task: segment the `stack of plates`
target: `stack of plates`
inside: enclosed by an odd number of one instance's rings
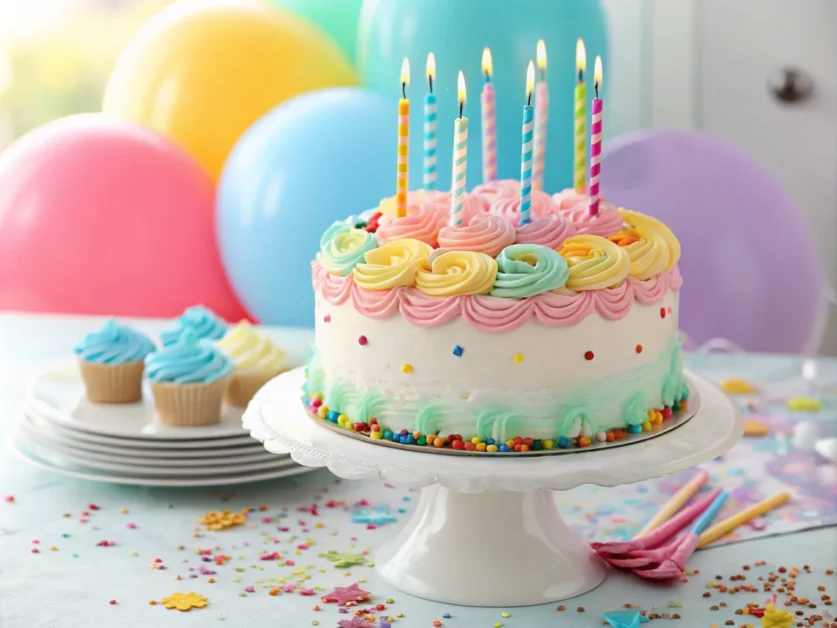
[[[133,404],[92,404],[86,400],[80,375],[74,366],[45,372],[34,380],[28,389],[21,419],[10,440],[13,450],[22,458],[36,466],[74,477],[100,481],[151,486],[195,486],[233,484],[284,477],[304,472],[311,469],[296,465],[289,456],[269,453],[243,429],[241,422],[242,409],[224,407],[221,423],[200,427],[171,427],[163,425],[156,419],[150,390],[145,389],[143,401]]]

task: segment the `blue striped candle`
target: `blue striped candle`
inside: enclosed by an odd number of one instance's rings
[[[426,95],[424,106],[424,144],[423,185],[425,190],[432,190],[436,189],[437,173],[437,140],[436,136],[437,118],[437,96],[431,92]]]
[[[531,220],[531,202],[533,155],[534,113],[534,109],[531,105],[531,97],[534,84],[534,64],[530,61],[527,73],[526,89],[527,93],[527,101],[523,109],[522,146],[521,173],[520,208],[520,226],[528,224]]]
[[[451,196],[450,217],[450,226],[460,226],[463,222],[463,208],[466,183],[468,118],[463,116],[465,97],[465,83],[463,74],[460,70],[458,78],[458,89],[460,116],[455,120]]]

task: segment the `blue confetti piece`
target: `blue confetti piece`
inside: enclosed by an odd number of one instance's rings
[[[453,354],[457,357],[461,357],[463,352],[463,348],[461,346],[457,345],[456,345],[453,350]]]
[[[374,524],[379,526],[398,521],[396,517],[390,513],[389,508],[384,505],[373,510],[367,509],[363,509],[353,512],[352,517],[352,522],[359,523]]]

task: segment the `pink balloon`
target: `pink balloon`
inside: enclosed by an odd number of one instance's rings
[[[191,304],[203,303],[228,320],[237,320],[246,315],[226,280],[215,243],[213,219],[214,187],[210,177],[186,153],[168,140],[143,127],[98,113],[60,119],[31,132],[0,156],[0,309],[145,316],[174,316]]]

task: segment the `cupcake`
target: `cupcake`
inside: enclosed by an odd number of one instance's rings
[[[270,339],[259,333],[248,321],[242,321],[228,331],[224,338],[216,343],[216,347],[222,351],[233,363],[234,369],[227,392],[226,401],[231,405],[242,407],[246,406],[255,394],[266,382],[287,369],[284,350]]]
[[[187,326],[176,341],[147,356],[145,362],[147,376],[151,384],[156,409],[162,423],[174,426],[195,426],[212,424],[220,421],[221,405],[233,367],[232,362],[209,341],[199,340],[195,331]]]
[[[100,331],[89,333],[73,349],[78,357],[81,375],[85,385],[87,398],[94,403],[132,403],[140,400],[142,396],[142,378],[144,367],[144,358],[155,349],[153,342],[145,335],[126,326],[119,324],[112,320],[108,320]]]
[[[181,316],[175,319],[173,328],[162,332],[161,339],[163,346],[175,343],[186,328],[192,329],[198,339],[204,339],[212,341],[221,339],[227,331],[228,324],[217,316],[214,312],[202,305],[197,305],[186,309]]]

